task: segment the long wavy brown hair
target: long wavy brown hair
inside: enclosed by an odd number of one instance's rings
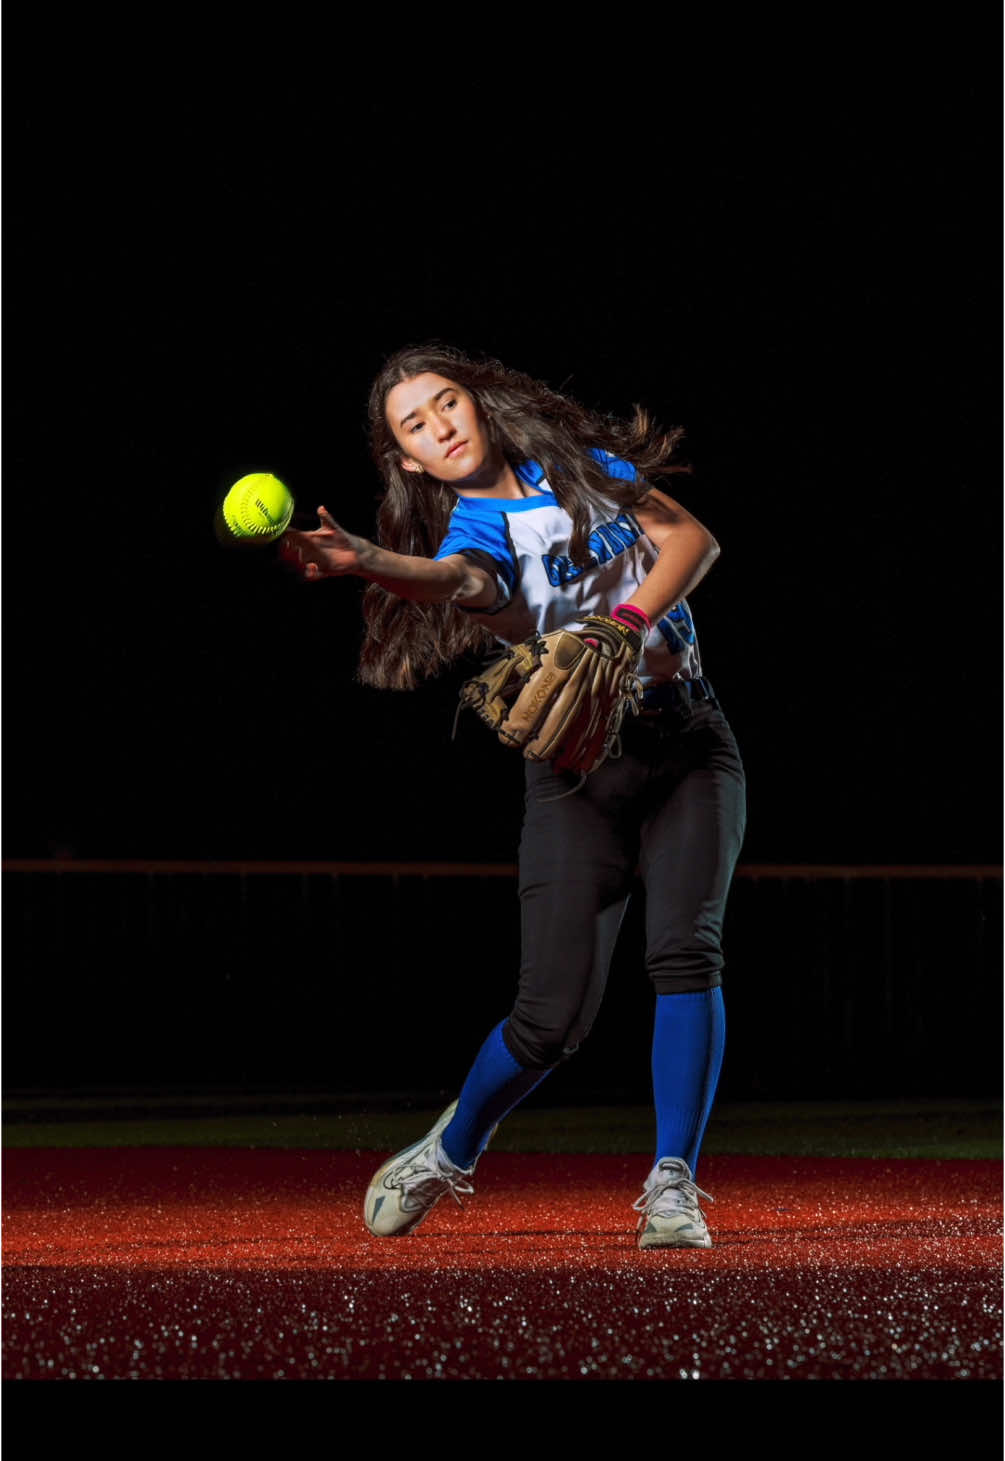
[[[671,461],[684,431],[678,427],[663,433],[638,404],[630,421],[592,412],[528,375],[507,368],[493,358],[475,358],[438,342],[402,349],[388,359],[373,384],[369,400],[369,434],[374,459],[386,486],[377,514],[377,540],[382,547],[406,555],[433,557],[444,539],[457,498],[453,488],[427,473],[405,472],[401,449],[386,419],[386,397],[395,386],[426,372],[440,375],[468,390],[486,420],[491,440],[513,469],[529,460],[539,463],[557,500],[573,520],[570,556],[577,566],[588,565],[591,510],[612,501],[625,508],[636,505],[649,490],[644,478],[691,470]],[[361,682],[377,688],[410,689],[472,651],[488,650],[495,642],[490,634],[451,601],[417,602],[402,598],[376,584],[369,584],[363,595],[365,630],[358,673]],[[609,451],[637,467],[639,481],[612,479],[589,453],[590,447]]]

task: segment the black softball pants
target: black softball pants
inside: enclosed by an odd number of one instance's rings
[[[526,762],[525,814],[519,852],[522,958],[517,999],[502,1035],[513,1057],[527,1069],[550,1067],[572,1054],[587,1035],[600,1008],[615,944],[637,873],[646,893],[646,968],[658,995],[702,991],[722,984],[722,929],[728,890],[745,831],[745,783],[742,763],[729,724],[714,699],[665,710],[653,717],[625,718],[621,757],[605,761],[572,795],[559,795],[577,784],[575,775],[555,772],[550,764]]]

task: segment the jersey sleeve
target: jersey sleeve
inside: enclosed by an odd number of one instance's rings
[[[590,453],[605,469],[609,477],[623,480],[634,481],[638,479],[637,469],[628,461],[616,457],[611,453],[598,448],[591,448]]]
[[[479,609],[478,613],[495,613],[509,602],[516,584],[517,568],[514,551],[508,534],[504,512],[482,519],[471,518],[452,523],[445,538],[434,556],[437,561],[453,555],[462,555],[487,571],[495,580],[497,588],[497,599],[490,607]],[[455,606],[463,610],[465,606],[459,603]]]

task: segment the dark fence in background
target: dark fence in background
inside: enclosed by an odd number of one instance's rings
[[[5,1082],[6,1090],[79,1087],[234,1086],[377,1093],[455,1091],[484,1035],[508,1010],[520,960],[515,868],[506,865],[12,861],[5,863]],[[1001,1088],[1002,881],[1000,868],[745,866],[736,875],[726,928],[727,1051],[719,1095],[724,1099],[825,1099],[932,1095],[999,1096]],[[578,1054],[535,1093],[531,1104],[648,1102],[652,995],[642,967],[642,888],[632,899],[600,1017]]]

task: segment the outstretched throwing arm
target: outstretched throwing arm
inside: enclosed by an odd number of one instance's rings
[[[324,578],[352,574],[377,583],[403,598],[426,601],[456,600],[471,608],[486,607],[496,600],[496,586],[488,573],[459,554],[439,560],[391,552],[366,539],[348,532],[333,519],[322,505],[318,510],[321,527],[311,532],[288,531],[281,540],[281,558],[308,582],[317,582]]]

